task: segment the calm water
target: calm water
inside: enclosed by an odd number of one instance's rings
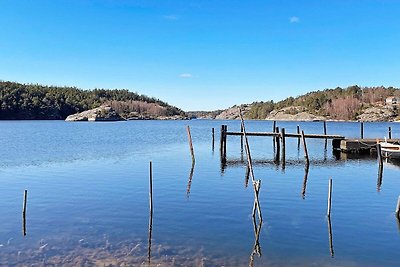
[[[227,165],[221,165],[219,153],[219,128],[222,123],[227,124],[229,130],[240,130],[238,121],[194,121],[136,121],[112,123],[68,123],[60,121],[0,121],[0,265],[55,265],[86,266],[99,265],[134,266],[148,264],[148,237],[149,217],[148,186],[149,160],[153,162],[154,215],[152,228],[151,265],[170,266],[248,266],[256,239],[252,217],[254,195],[252,185],[245,187],[246,164],[242,160],[239,137],[228,137]],[[400,166],[390,162],[385,163],[382,185],[378,188],[378,166],[375,158],[368,156],[333,155],[330,141],[326,149],[323,140],[307,140],[311,163],[306,181],[302,147],[299,151],[296,138],[287,140],[286,167],[274,163],[274,152],[271,138],[252,136],[249,140],[256,178],[261,180],[260,201],[263,217],[259,238],[261,257],[254,255],[254,266],[399,266],[400,226],[394,215],[397,199],[400,193]],[[388,126],[392,126],[394,138],[400,137],[400,124],[366,123],[364,137],[384,137]],[[355,123],[333,123],[328,123],[328,133],[359,137],[359,125]],[[330,247],[329,224],[326,215],[328,180],[331,176],[333,180],[333,194],[331,224],[332,252]],[[191,126],[196,162],[190,182],[191,162],[185,125]],[[270,131],[272,123],[268,121],[250,121],[246,123],[247,131]],[[24,188],[28,190],[27,217],[27,235],[23,237],[21,213]],[[299,123],[306,133],[322,133],[322,123]],[[286,132],[295,132],[297,123],[279,121],[277,126],[286,128]],[[215,149],[212,148],[211,127],[216,129]]]

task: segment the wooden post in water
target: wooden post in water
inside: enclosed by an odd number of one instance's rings
[[[276,138],[274,137],[272,138],[273,142],[273,148],[275,154],[276,146]],[[272,132],[274,133],[276,130],[276,121],[273,121]]]
[[[279,132],[279,127],[277,127],[275,128],[275,132],[277,135],[275,136],[276,150],[276,162],[279,162],[280,156],[280,147]]]
[[[326,121],[324,121],[323,124],[324,131],[324,135],[327,135],[327,128]]]
[[[309,158],[307,148],[306,141],[304,136],[304,132],[302,129],[301,134],[301,136],[303,144],[304,150],[305,155],[304,155],[306,160],[306,164],[309,165]]]
[[[149,209],[149,220],[148,239],[148,262],[150,266],[151,256],[151,250],[152,232],[153,212],[153,186],[152,182],[153,178],[152,169],[152,161],[150,161],[149,166]]]
[[[388,138],[391,139],[392,139],[392,130],[390,126],[388,128]]]
[[[300,134],[300,127],[301,126],[297,125],[297,134],[301,135]],[[298,140],[298,150],[300,147],[300,141],[301,139],[299,135]]]
[[[23,236],[26,236],[26,215],[27,199],[27,190],[24,190],[23,207],[22,214],[23,226],[22,228],[23,232]]]
[[[396,216],[399,221],[400,219],[400,197],[399,195],[397,204],[396,209]]]
[[[193,146],[192,141],[190,130],[190,128],[191,127],[187,126],[187,131],[189,144],[192,160],[192,162],[195,162],[195,158]]]
[[[365,138],[364,137],[364,126],[363,122],[361,122],[360,127],[360,131],[361,139]]]
[[[223,153],[224,151],[223,155],[224,161],[226,160],[227,146],[227,125],[224,125],[224,144]]]
[[[283,128],[281,129],[282,145],[282,166],[284,169],[285,165],[285,152],[286,148],[285,135],[285,128]]]
[[[212,146],[214,149],[215,135],[215,131],[213,127],[212,129]]]
[[[332,190],[332,178],[330,178],[329,181],[328,196],[328,203],[327,212],[327,216],[330,217],[331,213],[331,206]]]
[[[241,123],[241,132],[242,134],[240,138],[241,140],[241,152],[243,152],[243,126]]]
[[[224,125],[221,125],[220,132],[220,148],[221,154],[222,156],[223,143],[224,127]]]

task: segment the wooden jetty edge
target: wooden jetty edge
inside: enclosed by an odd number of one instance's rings
[[[381,142],[386,141],[382,138],[346,138],[345,136],[332,134],[325,134],[325,127],[324,130],[324,134],[304,134],[304,138],[309,139],[319,139],[332,140],[332,149],[347,153],[370,153],[376,151],[376,145]],[[246,136],[273,137],[275,137],[277,140],[285,138],[298,138],[298,140],[301,140],[302,136],[300,132],[296,133],[283,133],[275,130],[274,132],[245,132]],[[227,126],[225,125],[221,125],[221,149],[223,152],[221,156],[226,157],[226,152],[227,136],[239,136],[243,137],[244,134],[243,131],[237,132],[232,131],[228,131]],[[400,144],[400,139],[387,139],[388,142],[392,143],[396,143]]]

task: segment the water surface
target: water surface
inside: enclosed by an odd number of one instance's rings
[[[400,193],[400,164],[385,162],[382,182],[378,182],[378,167],[375,157],[333,154],[330,142],[325,146],[324,140],[306,140],[312,162],[306,174],[302,147],[298,148],[297,139],[287,139],[286,166],[274,161],[274,147],[270,137],[250,137],[249,141],[253,159],[256,179],[261,179],[260,202],[263,218],[259,238],[261,256],[255,254],[251,263],[251,256],[256,238],[254,231],[252,215],[254,195],[251,183],[246,187],[246,173],[245,154],[241,153],[240,137],[228,136],[227,164],[221,164],[219,149],[219,130],[221,124],[228,124],[228,130],[239,131],[239,121],[221,121],[193,120],[189,121],[136,121],[109,123],[70,123],[59,121],[0,121],[0,183],[0,264],[5,265],[99,265],[135,265],[148,264],[149,188],[149,161],[153,162],[153,186],[154,206],[150,260],[152,265],[175,266],[249,266],[285,266],[289,265],[306,266],[398,266],[398,251],[400,247],[400,225],[394,215],[397,198]],[[375,138],[387,135],[387,127],[391,125],[394,138],[400,137],[400,125],[385,123],[366,123],[364,137]],[[357,123],[328,122],[328,133],[359,137],[360,129]],[[269,121],[247,121],[247,131],[270,131],[273,124]],[[326,216],[328,178],[333,178],[333,199],[330,226]],[[27,218],[27,236],[22,235],[22,202],[24,189],[28,189]],[[190,180],[192,166],[185,126],[191,127],[196,163]],[[300,126],[306,133],[323,133],[322,122],[306,123],[301,121]],[[297,122],[278,122],[276,126],[285,127],[286,132],[296,132]],[[212,145],[211,130],[214,126],[216,132],[214,150]],[[331,233],[332,249],[330,245],[329,229]]]

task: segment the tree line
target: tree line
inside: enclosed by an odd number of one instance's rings
[[[377,87],[360,87],[356,85],[345,88],[338,87],[333,89],[327,89],[320,91],[315,91],[296,97],[289,97],[284,100],[275,103],[274,101],[260,102],[255,102],[250,105],[250,110],[246,113],[246,117],[250,119],[265,119],[272,110],[276,110],[292,106],[298,106],[303,107],[310,113],[316,115],[326,116],[333,119],[353,120],[366,108],[378,103],[384,104],[386,98],[390,96],[400,97],[400,91],[398,88],[381,86]]]
[[[113,103],[114,106],[118,106],[118,102],[133,103],[131,101],[151,103],[155,106],[160,107],[166,116],[179,115],[185,114],[182,110],[158,99],[126,90],[112,89],[101,89],[85,90],[74,87],[69,87],[47,86],[36,84],[24,84],[6,81],[0,81],[0,119],[64,119],[69,115],[98,107],[103,104],[109,103]]]

